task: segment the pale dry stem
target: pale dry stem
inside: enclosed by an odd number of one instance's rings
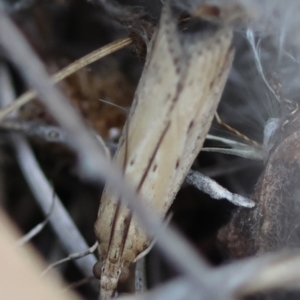
[[[72,253],[85,250],[89,247],[81,235],[73,221],[58,196],[54,193],[51,185],[48,181],[40,167],[26,139],[21,136],[14,134],[12,137],[12,141],[20,167],[29,186],[35,198],[46,216],[51,208],[52,212],[49,217],[49,221],[51,225],[58,237],[62,246],[68,253]],[[2,75],[0,79],[1,81],[0,97],[3,102],[6,103],[13,100],[13,91],[12,87],[9,83],[8,76],[4,77],[5,73],[1,72]],[[92,273],[92,268],[96,261],[95,255],[91,255],[75,262],[78,267],[86,276],[90,276]],[[8,93],[4,94],[3,91],[11,91]],[[6,83],[6,86],[2,85],[3,81]],[[56,204],[53,206],[53,201]]]
[[[106,45],[75,61],[55,74],[51,78],[53,83],[57,83],[81,69],[94,62],[125,47],[132,44],[132,39],[127,37],[113,42]],[[32,100],[37,96],[37,92],[33,90],[29,90],[23,94],[9,105],[5,107],[0,110],[0,121],[2,120],[15,110],[18,109]]]

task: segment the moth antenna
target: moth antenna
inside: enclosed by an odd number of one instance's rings
[[[137,260],[135,270],[135,292],[138,293],[144,292],[146,291],[148,286],[147,283],[146,264],[144,257],[140,258],[142,259]]]
[[[233,133],[244,140],[248,143],[255,146],[256,147],[260,149],[261,147],[261,145],[257,142],[249,138],[245,135],[240,132],[229,125],[222,121],[217,112],[216,111],[215,116],[216,120],[219,125],[225,128],[229,131]]]
[[[253,31],[252,29],[247,29],[246,35],[249,43],[252,49],[254,56],[256,66],[258,71],[262,78],[264,82],[268,88],[274,95],[276,99],[277,99],[279,103],[281,102],[279,97],[278,97],[276,93],[270,85],[264,74],[263,68],[261,64],[259,54],[257,48],[256,44],[255,46],[255,41]]]

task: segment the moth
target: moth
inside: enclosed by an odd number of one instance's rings
[[[179,189],[187,173],[200,150],[210,126],[230,70],[234,54],[232,43],[233,30],[229,27],[197,28],[184,33],[179,33],[170,7],[166,5],[163,9],[158,28],[151,40],[144,70],[139,83],[128,120],[124,127],[117,151],[114,157],[114,162],[122,168],[125,179],[136,189],[144,203],[155,211],[163,219]],[[95,227],[96,236],[99,243],[98,251],[100,260],[94,268],[100,279],[100,294],[99,299],[103,300],[112,297],[117,287],[118,281],[127,277],[130,264],[138,260],[147,250],[151,243],[152,239],[143,229],[139,222],[129,209],[121,205],[119,200],[109,188],[105,188],[102,198]]]

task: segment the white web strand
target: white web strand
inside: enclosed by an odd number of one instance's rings
[[[258,71],[262,78],[264,82],[268,88],[273,94],[280,104],[280,102],[281,102],[277,95],[273,89],[270,85],[264,74],[262,65],[261,64],[260,57],[256,46],[254,37],[253,30],[249,29],[247,29],[246,35],[253,52],[256,66]]]
[[[187,183],[192,185],[201,191],[207,194],[212,198],[217,200],[222,199],[226,199],[237,206],[241,206],[251,208],[255,206],[255,203],[250,199],[244,197],[240,195],[232,193],[220,185],[212,179],[196,171],[190,171],[185,179]]]

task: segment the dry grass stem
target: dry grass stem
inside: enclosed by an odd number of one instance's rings
[[[127,46],[132,44],[132,38],[127,38],[120,39],[102,47],[75,61],[55,74],[51,77],[53,82],[57,83],[62,80],[78,71],[79,70],[96,61]],[[18,98],[11,104],[5,107],[0,110],[0,121],[2,120],[15,110],[19,109],[21,107],[32,100],[37,96],[37,91],[29,90],[22,95]]]

